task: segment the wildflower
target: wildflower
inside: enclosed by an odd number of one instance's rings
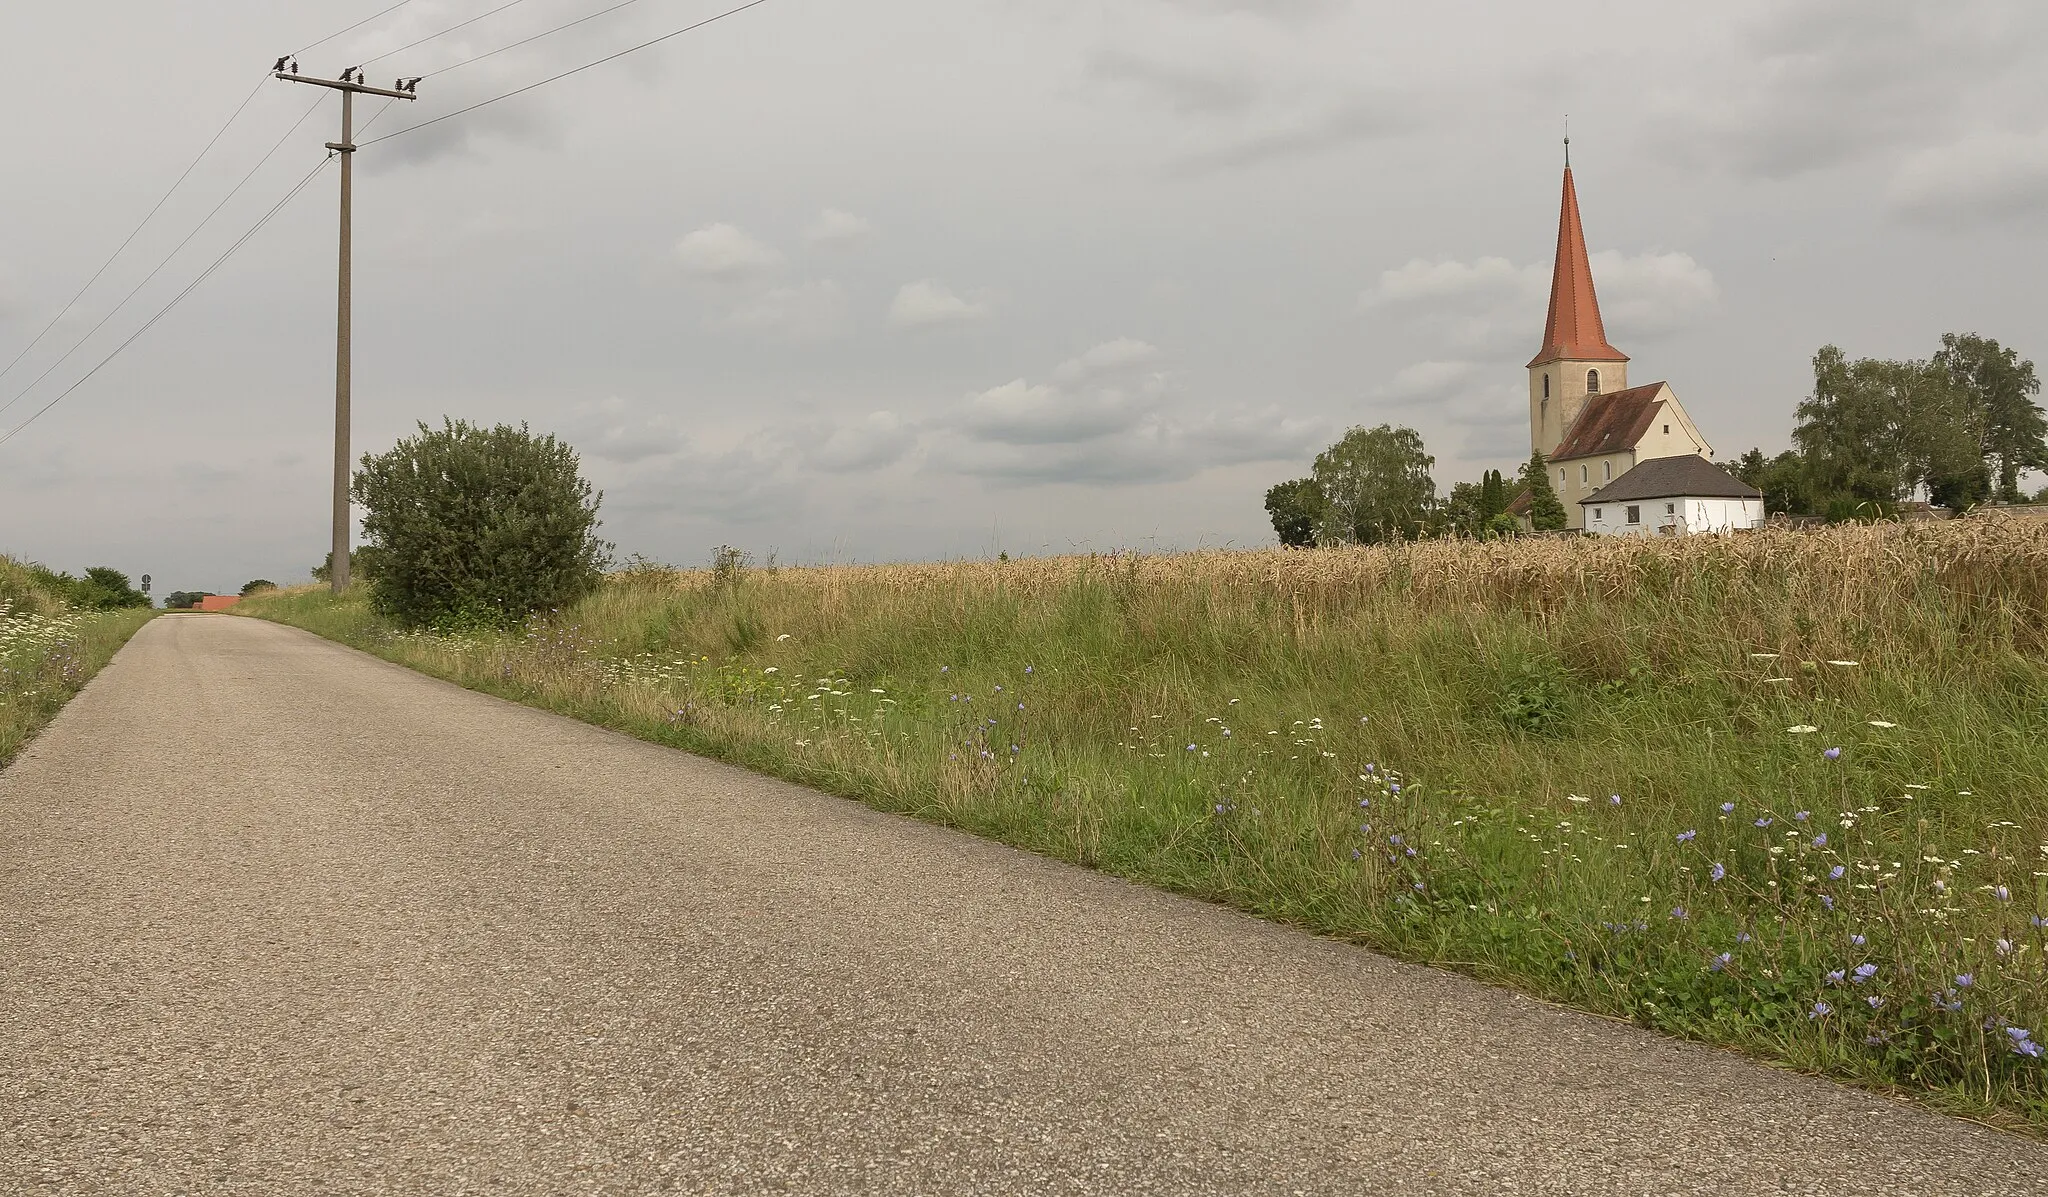
[[[1735,807],[1735,803],[1731,801],[1721,804],[1720,809],[1723,814],[1733,813]]]
[[[1621,805],[1622,801],[1620,794],[1614,794],[1610,796],[1609,804],[1615,806]]]
[[[1752,942],[1752,936],[1746,932],[1738,932],[1736,939],[1737,944],[1747,944]]]
[[[1833,1013],[1833,1008],[1825,1001],[1816,1001],[1809,1015],[1809,1020],[1816,1020],[1827,1016]]]
[[[1187,744],[1186,750],[1192,752],[1197,750],[1197,745],[1193,743]]]
[[[1393,834],[1388,837],[1389,843],[1398,847],[1403,844],[1403,837],[1399,834]]]
[[[1772,825],[1773,819],[1769,816],[1763,816],[1755,820],[1753,825],[1759,828],[1765,828]]]
[[[1966,989],[1972,987],[1974,983],[1974,973],[1965,973],[1954,976],[1954,983],[1956,988],[1961,989]]]
[[[1712,866],[1710,872],[1710,879],[1717,882],[1725,877],[1726,871],[1723,865],[1716,861]]]
[[[1797,821],[1803,822],[1808,820],[1810,816],[1811,811],[1800,811],[1795,813],[1793,817]]]
[[[1724,952],[1712,957],[1709,963],[1709,971],[1722,971],[1732,960],[1732,953]]]
[[[1864,999],[1869,1008],[1874,1010],[1883,1007],[1885,1000],[1883,997],[1876,995],[1870,995]]]
[[[1826,833],[1822,833],[1815,836],[1812,842],[1812,847],[1819,849],[1825,848],[1828,843],[1828,837]]]
[[[2005,938],[1999,938],[1995,943],[1995,949],[1998,955],[2003,956],[2011,954],[2013,946],[2010,940]]]
[[[1835,900],[1830,895],[1821,895],[1820,900],[1825,909],[1830,912],[1835,911]]]
[[[1809,734],[1817,732],[1818,728],[1812,725],[1801,724],[1787,728],[1788,733],[1795,734]]]
[[[1962,1008],[1962,1003],[1959,997],[1952,991],[1930,995],[1931,1004],[1939,1011],[1951,1013],[1959,1012]]]
[[[1993,890],[1995,897],[2002,902],[2010,900],[2010,893],[2008,887],[2001,885],[1997,885]]]
[[[2043,1047],[2032,1040],[2030,1030],[2018,1027],[2005,1027],[2006,1032],[2011,1041],[2010,1049],[2013,1053],[2033,1058],[2039,1058],[2043,1053]]]
[[[1401,792],[1402,787],[1399,783],[1395,783],[1390,786],[1390,793],[1397,797]]]
[[[1839,880],[1845,875],[1845,866],[1837,865],[1831,868],[1829,875],[1831,880]]]
[[[2031,925],[2037,929],[2048,928],[2048,920],[2039,915],[2031,916]]]
[[[1853,946],[1865,946],[1867,941],[1865,936],[1861,934],[1852,934],[1849,939]]]
[[[1683,920],[1687,919],[1687,912],[1684,907],[1681,906],[1672,908],[1671,917],[1676,920]]]
[[[779,667],[772,666],[764,668],[763,672],[765,674],[773,674],[779,672]]]
[[[1024,670],[1024,673],[1028,675],[1034,673],[1033,666],[1027,665]]]
[[[1680,843],[1691,842],[1697,835],[1696,829],[1689,829],[1676,835],[1676,841]]]
[[[1424,892],[1425,888],[1424,884],[1420,882],[1415,882],[1412,888],[1417,892]]]
[[[1878,971],[1877,965],[1866,963],[1857,967],[1854,971],[1854,979],[1856,984],[1862,984],[1872,979]]]
[[[940,672],[942,673],[946,673],[950,671],[950,666],[942,666]]]
[[[1355,847],[1352,851],[1352,859],[1357,860],[1361,858],[1362,854],[1361,850]]]
[[[1832,761],[1839,760],[1843,750],[1839,747],[1830,747],[1824,751],[1823,755],[1827,760]]]
[[[1831,971],[1826,974],[1824,979],[1826,984],[1833,985],[1840,985],[1844,980],[1846,975],[1844,970],[1837,969]]]

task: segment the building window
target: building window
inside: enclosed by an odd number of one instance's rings
[[[1665,506],[1666,515],[1675,514],[1675,504],[1667,503]]]
[[[1611,481],[1613,474],[1611,461],[1605,461],[1603,464],[1603,480]]]
[[[1566,469],[1560,466],[1558,484],[1561,489],[1566,485]]]
[[[1597,370],[1589,370],[1587,374],[1586,390],[1588,394],[1596,394],[1600,392],[1600,379]]]
[[[1604,516],[1602,508],[1597,507],[1593,509],[1593,518],[1595,522],[1604,522]]]
[[[1551,382],[1547,372],[1542,378],[1542,391],[1543,397],[1546,401],[1550,396],[1551,388]]]
[[[1547,396],[1540,403],[1540,420],[1541,424],[1547,426],[1548,399]],[[1547,377],[1546,375],[1546,393],[1547,391]]]
[[[1626,517],[1626,522],[1631,525],[1637,525],[1641,523],[1640,506],[1627,506],[1625,511]]]
[[[1667,424],[1663,426],[1663,434],[1668,435],[1670,434],[1670,426]]]
[[[1582,485],[1588,482],[1589,478],[1589,466],[1581,465],[1581,481]]]

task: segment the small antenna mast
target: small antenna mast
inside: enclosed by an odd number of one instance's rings
[[[1569,114],[1565,114],[1564,121],[1564,144],[1565,166],[1568,170],[1570,166],[1570,155]]]

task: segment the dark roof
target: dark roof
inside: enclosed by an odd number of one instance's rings
[[[1689,454],[1643,461],[1614,481],[1581,501],[1581,505],[1679,497],[1758,499],[1762,493],[1740,481],[1721,467],[1699,456]]]
[[[1666,384],[1658,382],[1589,397],[1549,460],[1556,461],[1620,452],[1633,448],[1647,431],[1663,404],[1655,398]]]
[[[1532,502],[1532,492],[1525,487],[1509,502],[1505,509],[1505,513],[1519,517],[1528,515]]]

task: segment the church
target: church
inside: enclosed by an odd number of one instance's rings
[[[1531,450],[1547,458],[1555,490],[1566,511],[1569,529],[1609,535],[1667,535],[1757,527],[1763,522],[1762,495],[1710,461],[1714,452],[1666,381],[1630,386],[1628,356],[1608,343],[1600,312],[1571,168],[1567,160],[1548,314],[1541,347],[1528,364]],[[1527,524],[1529,497],[1525,490],[1508,509]]]

